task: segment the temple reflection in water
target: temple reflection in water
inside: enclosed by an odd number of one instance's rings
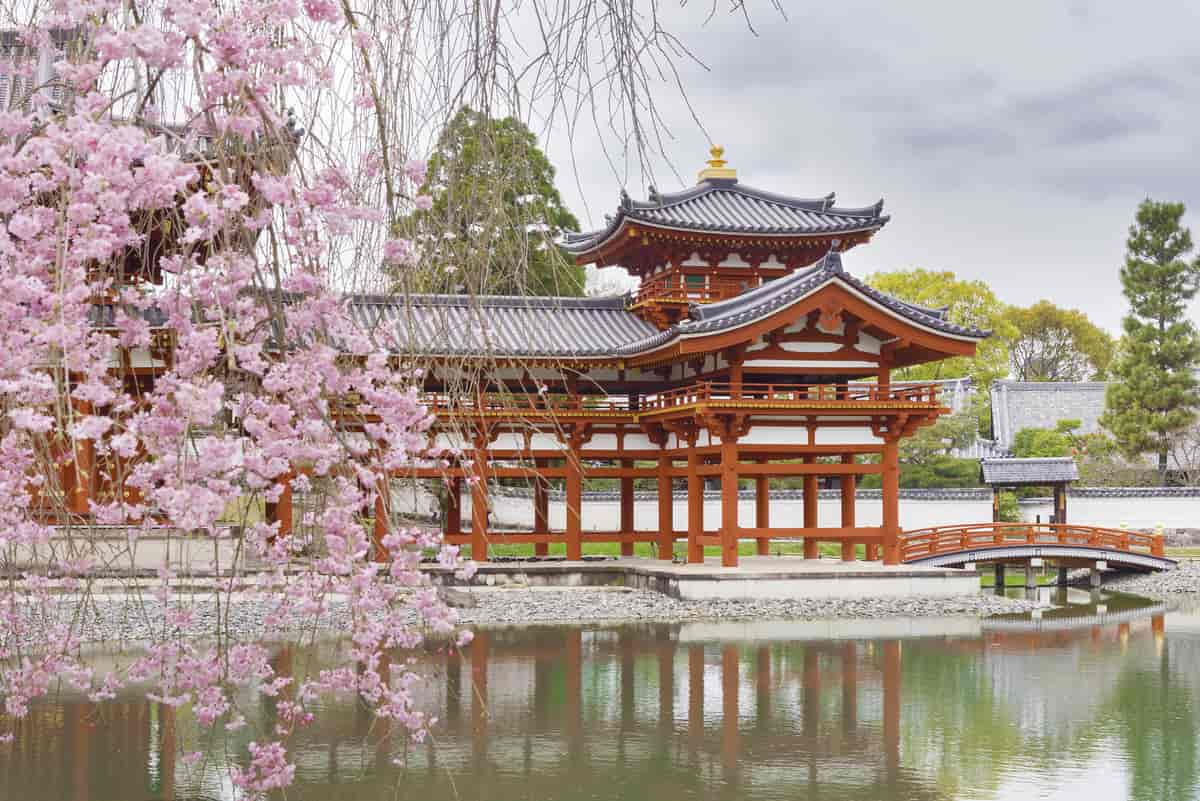
[[[1020,620],[962,621],[956,634],[945,635],[948,621],[913,621],[874,624],[904,630],[905,637],[865,638],[829,622],[695,624],[606,628],[496,629],[482,632],[462,655],[430,653],[419,659],[427,710],[440,718],[431,741],[405,746],[388,740],[368,712],[348,699],[334,699],[292,743],[298,782],[287,798],[314,799],[744,799],[939,799],[989,797],[1032,759],[1048,768],[1058,759],[1111,758],[1103,728],[1115,720],[1150,727],[1143,736],[1196,746],[1195,676],[1171,667],[1171,650],[1193,651],[1200,639],[1167,643],[1162,608],[1145,607],[1140,618],[1131,610],[1114,625],[1067,625],[1051,616],[1035,622],[1042,630],[1020,630]],[[183,741],[195,746],[198,729],[192,718],[141,698],[94,706],[76,697],[38,707],[1,760],[0,798],[87,799],[236,798],[223,773],[230,759],[241,759],[256,728],[274,725],[273,701],[244,697],[251,726],[215,741],[200,740],[208,761],[192,768],[179,757]],[[339,643],[279,651],[275,667],[302,676],[333,663]],[[1172,711],[1160,721],[1146,718],[1147,697],[1171,693]],[[1137,779],[1137,748],[1130,748],[1131,774]],[[1194,770],[1175,781],[1194,789]]]

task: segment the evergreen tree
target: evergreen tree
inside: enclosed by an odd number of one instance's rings
[[[565,231],[579,231],[579,223],[564,204],[555,184],[555,171],[527,126],[515,118],[494,119],[465,106],[445,125],[429,163],[422,193],[433,197],[432,208],[415,210],[399,227],[401,232],[418,243],[432,272],[414,273],[410,270],[397,273],[392,288],[413,291],[463,291],[479,294],[583,295],[585,271],[557,247],[556,241]]]
[[[1187,305],[1200,288],[1200,261],[1187,258],[1194,248],[1190,231],[1180,223],[1185,210],[1183,203],[1161,203],[1146,199],[1138,208],[1135,225],[1130,227],[1125,265],[1119,274],[1131,312],[1123,319],[1123,337],[1111,370],[1113,380],[1108,389],[1102,425],[1112,432],[1122,452],[1129,458],[1148,453],[1156,455],[1161,478],[1165,481],[1172,441],[1194,424],[1200,403],[1200,392],[1193,371],[1200,362],[1200,334],[1186,315]]]

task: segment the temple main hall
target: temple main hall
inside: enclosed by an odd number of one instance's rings
[[[849,251],[870,241],[888,222],[881,202],[861,208],[840,207],[832,195],[805,200],[744,185],[716,147],[693,187],[636,201],[625,195],[603,230],[569,236],[562,246],[579,263],[622,268],[642,280],[627,296],[592,298],[426,295],[349,297],[360,325],[391,327],[403,354],[421,367],[437,444],[457,455],[446,465],[413,469],[408,476],[446,481],[442,518],[447,542],[468,546],[473,559],[487,561],[491,545],[528,544],[541,556],[555,543],[564,543],[567,559],[578,560],[590,543],[618,543],[622,556],[633,556],[635,543],[648,543],[657,559],[671,560],[680,542],[688,563],[704,562],[706,548],[718,549],[722,566],[737,566],[740,542],[753,542],[756,554],[769,555],[772,541],[802,541],[804,558],[817,558],[822,543],[839,545],[841,557],[899,564],[899,442],[945,413],[934,386],[892,382],[893,370],[955,356],[971,356],[986,332],[953,324],[943,309],[925,309],[879,292],[848,271]],[[532,483],[533,531],[491,530],[488,498],[501,478]],[[582,519],[585,480],[614,478],[620,490],[620,524],[616,531],[585,531]],[[771,480],[797,478],[803,489],[803,519],[772,519],[769,501]],[[856,487],[862,476],[881,475],[882,524],[868,527],[856,522]],[[658,521],[650,531],[634,526],[634,491],[636,479],[650,480],[657,489]],[[817,497],[821,485],[841,488],[840,526],[818,526]],[[721,487],[718,526],[707,526],[703,511],[705,483]],[[559,485],[565,496],[565,528],[550,528],[550,490]],[[738,493],[742,481],[755,488],[754,520],[738,519]],[[672,497],[677,482],[687,487],[687,514],[677,520]],[[386,523],[388,509],[378,509],[377,534]],[[470,496],[470,519],[463,514],[463,492]]]

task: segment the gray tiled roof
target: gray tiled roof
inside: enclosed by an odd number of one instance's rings
[[[914,322],[947,334],[976,338],[986,338],[987,332],[954,323],[947,319],[946,309],[932,310],[913,305],[881,292],[848,274],[843,269],[840,252],[832,251],[810,267],[769,282],[727,300],[705,305],[692,305],[691,317],[643,342],[631,343],[621,353],[633,353],[658,346],[674,337],[713,333],[734,328],[760,318],[793,303],[827,283],[841,281],[867,297]]]
[[[627,297],[592,298],[432,295],[391,296],[387,295],[358,295],[348,298],[351,314],[357,323],[375,334],[378,342],[403,351],[441,355],[479,355],[535,357],[592,357],[608,355],[630,342],[644,339],[657,332],[655,327],[627,309]],[[386,338],[378,331],[380,326],[387,326]]]
[[[421,296],[360,295],[348,298],[354,319],[367,330],[375,331],[380,324],[389,325],[390,347],[409,352],[443,355],[481,355],[527,357],[625,357],[652,351],[679,338],[734,329],[790,305],[828,282],[840,281],[904,318],[946,334],[977,339],[988,333],[949,322],[945,310],[923,309],[880,292],[843,272],[840,254],[833,250],[813,266],[769,282],[723,302],[691,306],[690,318],[661,331],[628,309],[628,297],[586,298],[433,295]]]
[[[617,214],[603,230],[580,234],[568,234],[564,246],[569,252],[584,252],[601,243],[617,231],[625,219],[661,227],[721,233],[752,234],[771,236],[837,234],[878,230],[890,219],[882,214],[883,201],[865,208],[839,208],[834,205],[834,194],[818,199],[798,199],[775,194],[740,184],[735,180],[709,179],[678,193],[654,196],[648,201],[634,201],[622,192],[622,202]]]
[[[1078,469],[1074,459],[1067,457],[1055,458],[1027,458],[985,459],[981,461],[982,474],[984,483],[994,485],[1044,484],[1075,481],[1079,478]]]

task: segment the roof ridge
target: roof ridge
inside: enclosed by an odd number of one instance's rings
[[[348,293],[342,297],[352,304],[367,305],[395,305],[407,302],[415,305],[449,307],[455,306],[466,307],[552,308],[587,308],[600,309],[625,308],[629,302],[629,295],[595,297],[515,295],[486,295],[423,293]]]

